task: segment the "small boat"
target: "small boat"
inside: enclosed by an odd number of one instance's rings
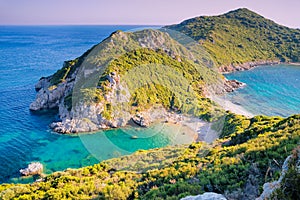
[[[130,139],[138,139],[138,136],[134,135],[130,137],[132,138]]]

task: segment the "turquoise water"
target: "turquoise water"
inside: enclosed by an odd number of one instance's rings
[[[36,115],[29,112],[29,105],[35,98],[34,84],[38,81],[40,77],[50,75],[62,66],[64,60],[74,59],[79,56],[93,45],[98,43],[115,30],[129,30],[138,28],[141,26],[0,26],[0,119],[1,123],[0,134],[0,182],[30,181],[30,179],[18,179],[19,175],[18,171],[32,161],[39,161],[44,164],[46,173],[69,168],[76,168],[93,164],[105,159],[131,153],[139,149],[147,149],[179,143],[191,143],[191,136],[181,137],[180,142],[176,139],[177,134],[180,129],[165,125],[157,124],[148,129],[134,128],[117,129],[92,134],[74,135],[59,135],[50,131],[48,126],[56,117],[55,112]],[[131,135],[136,135],[139,139],[131,139]]]
[[[247,84],[245,87],[227,95],[226,98],[232,102],[241,106],[251,113],[256,115],[261,114],[272,116],[281,116],[286,117],[291,115],[300,113],[300,66],[298,66],[279,64],[281,65],[261,66],[249,71],[237,72],[225,75],[229,79],[236,79]]]

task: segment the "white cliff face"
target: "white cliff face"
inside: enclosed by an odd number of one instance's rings
[[[50,90],[47,88],[41,88],[38,92],[36,96],[36,100],[32,103],[30,105],[30,110],[35,111],[41,110],[48,109],[58,108],[58,106],[60,102],[64,95],[66,88],[66,84],[64,83],[62,83],[58,85],[56,89]]]
[[[74,85],[74,80],[76,76],[77,72],[77,70],[75,70],[75,71],[70,78],[66,79],[66,81],[60,83],[56,86],[52,86],[50,81],[52,77],[50,76],[45,78],[41,78],[35,86],[35,88],[37,92],[36,98],[30,105],[30,110],[33,111],[45,110],[50,109],[59,108],[60,103],[64,100],[65,96],[69,94],[72,90]]]
[[[97,103],[80,101],[77,105],[72,104],[72,109],[69,111],[64,103],[64,96],[60,101],[58,105],[59,109],[59,115],[62,122],[53,122],[50,126],[55,132],[64,133],[68,133],[89,132],[96,131],[100,129],[114,128],[124,126],[127,124],[131,117],[129,112],[125,107],[119,106],[123,103],[129,102],[130,96],[129,92],[127,91],[126,87],[122,86],[119,81],[115,81],[121,77],[115,75],[115,77],[111,76],[108,76],[108,79],[111,84],[111,91],[105,96],[106,102],[101,102]],[[106,119],[103,115],[104,107],[106,106],[105,103],[110,103],[114,108],[121,107],[118,109],[113,109],[111,119]]]

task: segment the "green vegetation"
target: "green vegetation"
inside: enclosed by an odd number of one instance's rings
[[[73,89],[76,93],[75,95],[71,93],[64,99],[64,103],[70,111],[73,105],[84,99],[87,103],[101,103],[105,105],[112,102],[103,97],[110,95],[112,88],[109,75],[113,72],[120,76],[121,84],[128,88],[131,96],[130,102],[126,111],[133,112],[144,110],[155,104],[160,104],[168,109],[193,114],[207,120],[212,120],[222,112],[220,108],[210,100],[204,97],[204,93],[207,86],[222,84],[224,77],[217,73],[213,65],[207,66],[207,62],[210,60],[200,47],[192,43],[184,46],[173,39],[169,34],[156,30],[144,30],[132,33],[125,33],[121,31],[116,31],[100,43],[75,60],[66,62],[63,68],[55,73],[51,78],[51,82],[54,86],[59,83],[72,76],[80,66],[81,68],[76,77],[76,83]],[[107,109],[102,113],[108,118],[114,118],[114,110],[118,107],[114,105],[109,110]],[[126,94],[126,91],[116,91],[120,94]],[[156,42],[150,44],[149,38]],[[82,75],[86,72],[90,73],[89,76]],[[138,42],[146,40],[143,45]],[[164,41],[162,45],[160,41]],[[189,48],[193,48],[192,52]],[[141,76],[136,74],[144,74]]]
[[[88,54],[91,52],[94,47],[93,47],[87,51],[81,56],[73,60],[65,61],[63,67],[51,76],[50,82],[52,86],[57,85],[62,82],[66,82],[66,78],[70,78],[77,68],[79,68]]]
[[[121,76],[121,80],[127,87],[131,95],[130,105],[132,106],[132,112],[137,111],[144,110],[156,104],[162,104],[165,108],[195,115],[211,121],[215,117],[220,115],[221,109],[208,98],[204,98],[203,89],[207,83],[217,82],[220,77],[216,72],[204,66],[198,65],[182,57],[179,62],[177,58],[170,57],[166,53],[159,49],[155,50],[145,48],[141,48],[127,53],[112,61],[100,79],[98,86],[103,93],[106,94],[110,92],[110,83],[107,77],[113,72]],[[141,74],[141,76],[137,76],[137,74]]]
[[[289,166],[288,170],[285,175],[280,186],[272,195],[271,199],[290,200],[299,199],[300,195],[300,167],[300,162],[299,164],[300,156],[300,146],[297,147],[299,148],[294,149],[293,152]]]
[[[279,60],[285,62],[300,62],[300,30],[288,28],[284,26],[279,25],[274,22],[263,17],[247,9],[239,9],[223,15],[210,17],[206,16],[193,18],[176,25],[166,26],[166,28],[181,32],[200,42],[203,46],[212,56],[218,66],[233,64],[239,64],[252,61],[273,60]]]
[[[0,199],[89,199],[94,198],[103,199],[177,199],[189,195],[194,195],[208,191],[212,191],[225,194],[235,191],[242,193],[249,176],[256,170],[257,187],[261,188],[264,182],[278,179],[281,165],[285,159],[299,143],[300,135],[300,115],[295,115],[288,118],[266,117],[260,116],[249,119],[241,116],[228,113],[226,121],[231,123],[226,123],[223,129],[222,137],[211,145],[203,143],[194,143],[190,145],[185,145],[145,151],[139,151],[131,155],[102,162],[96,165],[75,170],[69,169],[63,172],[58,172],[46,177],[44,181],[30,184],[1,184],[0,189]],[[292,167],[285,179],[285,184],[298,184],[298,174],[296,177]],[[288,194],[291,199],[299,198],[299,190],[279,190],[277,195]]]

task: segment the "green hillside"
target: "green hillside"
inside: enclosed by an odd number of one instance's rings
[[[131,95],[129,105],[121,105],[122,109],[129,108],[125,111],[135,112],[145,110],[156,104],[163,105],[165,108],[195,115],[207,120],[211,120],[215,117],[220,115],[221,108],[209,99],[205,97],[204,93],[206,88],[211,85],[218,85],[223,83],[224,77],[217,72],[214,66],[206,67],[209,60],[203,52],[203,48],[198,45],[194,46],[192,51],[189,50],[190,46],[195,44],[188,44],[182,45],[164,32],[156,30],[144,30],[132,33],[126,33],[121,31],[117,31],[85,53],[80,57],[70,61],[65,62],[64,66],[49,78],[51,85],[49,89],[55,88],[59,84],[68,81],[73,81],[70,77],[76,72],[77,85],[76,83],[72,91],[81,91],[76,95],[92,103],[101,103],[107,107],[102,114],[108,120],[113,119],[117,106],[111,106],[112,103],[103,97],[112,92],[111,84],[108,77],[112,73],[116,73],[120,78],[121,84],[126,86]],[[70,92],[63,100],[69,111],[81,98],[73,99],[74,93]],[[151,41],[145,41],[142,47],[139,41],[148,39],[148,37],[158,41],[152,43]],[[89,77],[83,77],[84,71],[94,71]],[[144,74],[142,76],[136,75],[140,73]],[[123,91],[118,91],[122,96]],[[189,103],[185,102],[189,99]]]
[[[235,191],[235,195],[243,195],[246,191],[245,186],[251,178],[255,177],[255,186],[260,194],[263,182],[277,180],[280,174],[280,168],[286,158],[299,143],[300,135],[300,116],[296,115],[285,119],[276,117],[267,117],[259,116],[249,119],[245,117],[232,114],[228,114],[221,138],[211,145],[203,143],[195,143],[188,145],[143,151],[139,151],[131,155],[102,162],[93,166],[76,169],[70,169],[63,172],[58,172],[46,177],[44,181],[31,184],[1,184],[0,189],[0,199],[89,199],[93,198],[100,199],[177,199],[191,194],[195,195],[208,191],[230,194]],[[282,195],[285,191],[277,191],[278,195]]]
[[[181,32],[200,42],[211,55],[218,66],[224,65],[245,63],[246,62],[266,60],[279,60],[283,62],[300,62],[300,29],[293,29],[279,25],[274,22],[263,17],[245,8],[243,8],[218,16],[202,16],[186,20],[179,24],[164,27]]]

